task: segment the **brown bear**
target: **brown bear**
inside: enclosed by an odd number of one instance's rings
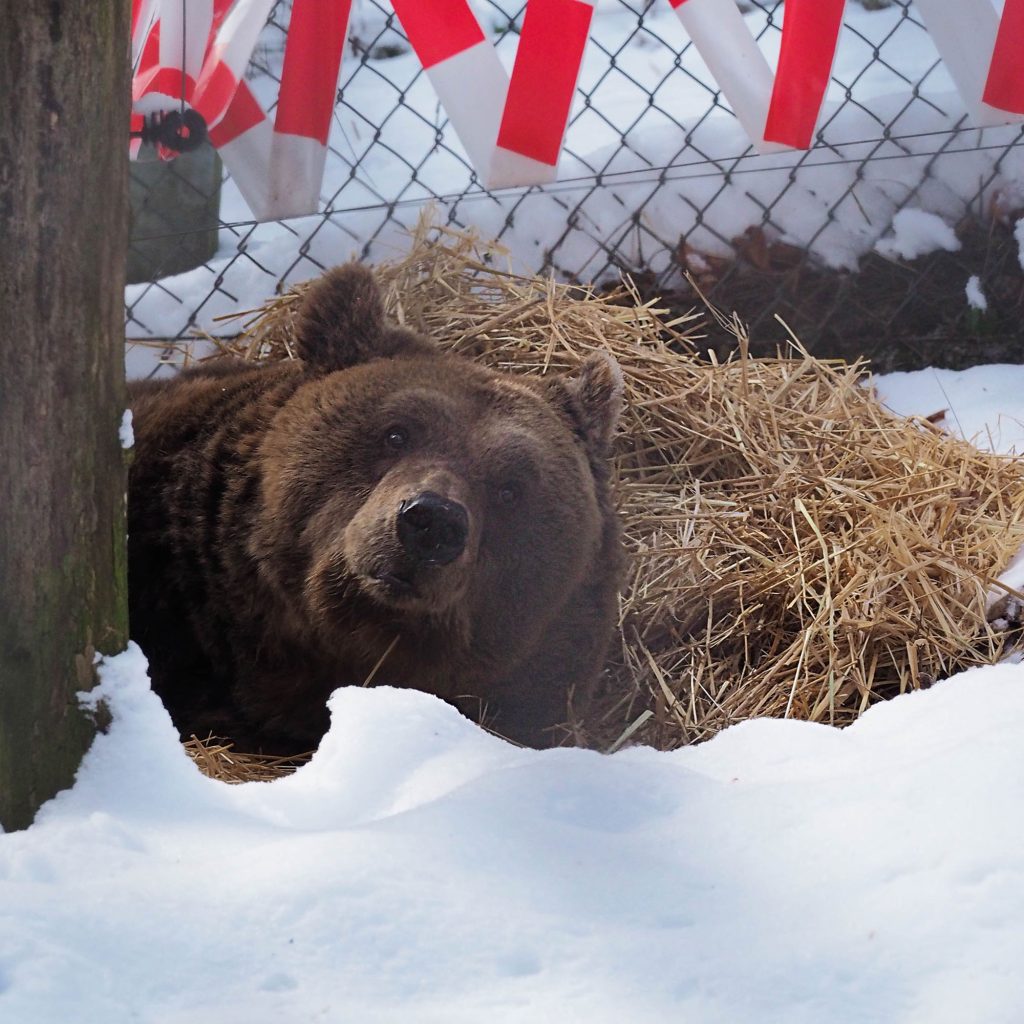
[[[515,741],[537,746],[558,742],[552,727],[566,720],[570,694],[584,695],[600,672],[614,624],[623,558],[620,528],[609,494],[608,451],[622,396],[621,374],[611,357],[592,354],[572,376],[511,377],[441,352],[426,339],[385,322],[380,294],[369,270],[351,263],[329,272],[308,289],[297,318],[297,361],[259,365],[221,358],[170,379],[132,385],[135,445],[129,492],[129,572],[131,632],[149,658],[152,682],[182,734],[215,732],[251,749],[288,753],[314,748],[329,724],[324,700],[337,686],[375,683],[417,688],[443,698]]]

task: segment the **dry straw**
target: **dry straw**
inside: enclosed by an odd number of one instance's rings
[[[186,751],[203,773],[212,778],[229,783],[236,783],[252,781],[269,781],[293,773],[297,767],[309,760],[311,754],[289,757],[247,753],[234,750],[233,743],[211,736],[201,738],[194,735],[183,744]]]
[[[666,322],[629,287],[612,296],[508,272],[501,250],[462,233],[421,226],[405,259],[378,268],[390,316],[470,358],[510,372],[543,373],[568,369],[596,348],[612,352],[624,370],[626,405],[615,457],[618,501],[633,562],[622,598],[618,635],[596,700],[572,708],[564,739],[608,750],[624,739],[670,748],[708,738],[732,723],[759,716],[792,717],[840,725],[853,721],[873,702],[921,687],[962,668],[997,661],[1009,640],[986,621],[985,595],[1024,540],[1024,466],[951,438],[925,420],[904,420],[887,413],[865,384],[865,367],[814,359],[794,342],[788,358],[748,359],[743,325],[725,320],[737,341],[737,356],[723,365],[696,356],[693,319]],[[250,359],[286,358],[301,286],[243,317],[245,333],[227,347]]]

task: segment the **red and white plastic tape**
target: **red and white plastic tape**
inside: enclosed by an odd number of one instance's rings
[[[990,0],[958,0],[954,4],[944,0],[916,0],[917,9],[967,107],[973,124],[983,126],[1004,123],[1011,119],[1008,114],[1024,115],[1024,66],[1021,49],[1024,38],[1024,0],[1005,0],[1001,18]]]
[[[555,180],[558,161],[596,0],[528,0],[513,70],[509,77],[466,0],[393,0],[394,9],[479,177],[489,187],[541,184]]]
[[[335,104],[337,82],[351,9],[351,0],[294,0],[273,127],[247,83],[241,82],[222,118],[210,129],[210,137],[257,218],[272,219],[316,212],[326,156],[328,135]]]
[[[133,0],[133,129],[144,114],[186,103],[203,115],[211,138],[258,219],[272,219],[316,211],[340,64],[353,0],[294,0],[276,113],[273,125],[242,76],[274,0]],[[481,181],[489,187],[542,184],[554,181],[596,0],[528,0],[514,66],[508,75],[467,0],[393,0],[394,9]],[[773,74],[734,0],[668,0],[755,147],[762,151],[810,147],[829,81],[843,15],[844,0],[786,0],[779,62]],[[916,0],[918,9],[977,125],[1011,121],[1024,114],[1024,64],[1016,54],[1024,34],[1024,0],[1005,0],[1001,17],[990,0]]]
[[[294,0],[273,124],[243,76],[274,0],[181,0],[133,0],[133,129],[138,130],[141,115],[157,110],[172,110],[183,101],[204,117],[211,139],[255,216],[263,221],[316,212],[343,48],[351,9],[351,0]],[[202,49],[194,40],[203,38]]]

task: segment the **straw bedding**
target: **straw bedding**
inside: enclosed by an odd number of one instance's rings
[[[257,781],[270,781],[291,773],[308,760],[311,755],[295,757],[282,757],[236,751],[232,743],[210,736],[202,739],[194,735],[182,745],[186,752],[206,776],[229,783]]]
[[[902,420],[882,409],[865,383],[864,366],[813,359],[794,344],[787,358],[749,359],[742,325],[719,318],[737,339],[737,355],[724,365],[695,353],[695,318],[666,322],[626,286],[611,296],[503,271],[502,251],[461,233],[422,226],[407,257],[378,269],[391,317],[476,360],[511,372],[540,373],[570,368],[594,348],[613,352],[625,372],[626,406],[616,451],[617,492],[633,563],[621,602],[619,633],[598,696],[565,724],[565,740],[609,751],[627,740],[667,749],[708,738],[732,723],[759,716],[786,716],[839,725],[852,722],[872,703],[917,688],[965,667],[997,661],[1014,637],[986,621],[986,593],[1024,541],[1024,465],[954,440],[926,420]],[[289,358],[291,325],[302,285],[259,310],[239,315],[244,332],[225,347],[250,359]]]

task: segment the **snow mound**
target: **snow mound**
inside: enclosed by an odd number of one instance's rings
[[[971,275],[968,279],[965,288],[965,293],[968,305],[971,308],[983,312],[988,309],[988,303],[987,298],[982,288],[980,279],[978,275]]]
[[[961,246],[952,227],[935,214],[918,209],[909,208],[898,211],[893,217],[891,233],[876,242],[874,247],[882,256],[911,260],[937,250],[958,251]]]
[[[1024,939],[1024,666],[977,669],[873,709],[846,731],[791,721],[752,721],[727,730],[705,745],[665,754],[637,747],[609,757],[582,750],[524,751],[489,736],[432,696],[390,688],[340,690],[331,698],[332,728],[314,759],[288,779],[232,787],[203,778],[183,754],[165,710],[148,689],[142,655],[134,648],[103,665],[97,694],[113,711],[113,725],[88,754],[74,788],[49,803],[29,832],[0,836],[0,1019],[45,1024],[75,1020],[183,1022],[208,1017],[228,1024],[285,1020],[497,1022],[523,1020],[801,1022],[1014,1020],[1024,997],[1019,955]]]
[[[872,378],[880,401],[897,414],[929,416],[945,411],[941,424],[944,429],[971,442],[981,449],[1010,455],[1024,453],[1024,366],[1009,364],[991,364],[972,367],[962,371],[933,368],[907,372],[896,372]]]

